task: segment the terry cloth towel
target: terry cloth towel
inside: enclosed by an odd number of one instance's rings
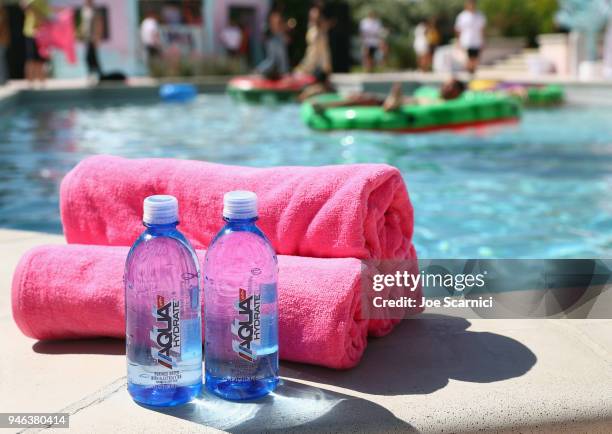
[[[223,194],[232,190],[251,190],[258,194],[260,218],[258,224],[271,241],[277,254],[326,258],[354,257],[360,259],[415,259],[415,252],[412,245],[413,211],[404,182],[398,169],[384,164],[365,164],[316,167],[278,167],[265,169],[223,165],[197,161],[162,159],[127,159],[109,156],[94,156],[84,160],[68,173],[62,182],[60,196],[62,220],[67,243],[130,246],[141,232],[142,203],[145,197],[155,194],[168,194],[176,196],[180,204],[181,222],[180,229],[196,248],[206,248],[222,225]]]
[[[24,255],[14,273],[12,287],[12,308],[15,321],[25,335],[42,340],[100,337],[125,337],[123,269],[129,248],[121,247],[75,245],[55,245],[35,248]],[[360,286],[361,261],[353,258],[325,259],[279,256],[279,335],[280,357],[285,360],[314,364],[338,369],[351,368],[358,363],[367,345],[368,321],[361,319]],[[197,255],[203,260],[205,252],[200,250]]]

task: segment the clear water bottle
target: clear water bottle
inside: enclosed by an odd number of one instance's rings
[[[156,406],[175,406],[189,401],[199,394],[202,387],[202,352],[200,286],[199,266],[195,252],[186,238],[177,230],[178,220],[178,201],[172,196],[158,195],[145,198],[143,221],[146,229],[131,248],[126,262],[125,275],[126,331],[126,350],[128,366],[128,391],[136,402]]]
[[[275,253],[269,241],[255,223],[257,219],[257,195],[247,191],[235,191],[225,194],[223,216],[226,223],[210,245],[204,264],[205,383],[208,390],[226,399],[235,400],[253,399],[267,394],[275,389],[278,383],[278,327],[277,282],[278,268]]]

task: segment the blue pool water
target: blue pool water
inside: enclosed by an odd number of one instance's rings
[[[299,121],[299,107],[295,105],[273,107],[240,105],[221,95],[205,95],[188,105],[147,104],[55,106],[48,105],[18,106],[4,112],[0,118],[0,227],[61,232],[58,208],[58,189],[62,176],[85,156],[102,153],[133,157],[175,157],[254,166],[299,165],[381,162],[399,166],[407,183],[416,212],[415,241],[421,257],[439,258],[494,257],[505,258],[612,257],[612,111],[609,107],[573,106],[557,109],[526,111],[521,125],[490,130],[414,135],[400,135],[366,132],[317,133],[309,130]]]

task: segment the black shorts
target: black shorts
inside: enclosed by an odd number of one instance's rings
[[[45,62],[49,60],[42,56],[39,51],[37,44],[34,38],[29,37],[25,37],[25,48],[26,60],[28,61]]]
[[[147,45],[146,48],[147,55],[149,59],[161,57],[161,51],[158,47],[154,46]]]
[[[480,48],[468,48],[467,50],[467,54],[469,59],[478,59],[480,55]]]
[[[378,47],[374,46],[368,46],[366,52],[368,57],[372,59],[375,59],[378,51]]]

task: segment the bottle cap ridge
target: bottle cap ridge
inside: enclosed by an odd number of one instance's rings
[[[168,195],[154,195],[146,198],[143,204],[143,222],[149,224],[169,224],[178,222],[178,201],[174,196]]]
[[[257,196],[254,192],[237,190],[229,192],[224,195],[224,200],[223,217],[230,219],[250,219],[258,216],[257,206],[258,204]]]

